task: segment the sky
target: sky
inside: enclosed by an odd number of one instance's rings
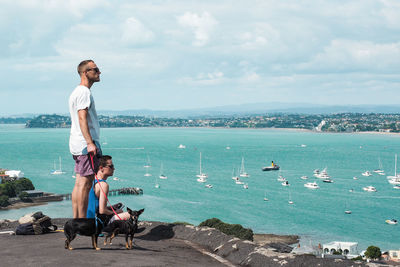
[[[0,116],[28,113],[68,113],[68,96],[80,81],[76,68],[80,61],[92,58],[101,70],[101,81],[93,85],[92,90],[98,110],[120,110],[141,109],[164,110],[193,109],[220,106],[267,102],[324,104],[329,105],[398,104],[400,97],[400,0],[307,1],[301,0],[223,0],[213,1],[167,0],[163,1],[49,0],[0,0]]]

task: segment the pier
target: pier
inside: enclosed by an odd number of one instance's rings
[[[109,190],[109,196],[126,195],[139,195],[143,194],[143,190],[141,188],[135,187],[127,187],[129,188],[125,188],[115,189]],[[60,196],[62,196],[64,200],[70,200],[71,198],[71,193],[67,193],[69,194],[60,194]]]

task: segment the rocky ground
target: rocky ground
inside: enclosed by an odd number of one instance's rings
[[[133,266],[145,265],[152,266],[220,266],[224,265],[233,266],[365,266],[365,263],[356,263],[350,260],[321,259],[311,255],[296,255],[289,252],[293,249],[289,245],[297,242],[298,236],[256,235],[255,242],[246,241],[226,235],[213,228],[171,224],[159,222],[142,221],[139,226],[145,230],[136,236],[136,246],[132,253],[123,256],[140,259],[140,264],[130,261],[128,265]],[[58,233],[39,236],[18,236],[0,235],[0,254],[4,263],[12,260],[8,254],[18,255],[15,250],[18,246],[14,243],[20,244],[21,254],[24,250],[30,250],[29,242],[34,242],[36,247],[40,247],[42,241],[48,243],[54,242],[53,246],[48,246],[52,253],[46,253],[46,257],[61,257],[59,261],[79,266],[86,265],[80,257],[91,255],[90,244],[90,237],[78,237],[72,244],[77,247],[84,246],[85,250],[79,250],[79,257],[68,259],[68,255],[75,252],[66,253],[63,244],[64,237],[62,233]],[[14,230],[18,223],[3,221],[0,225],[0,230]],[[39,264],[41,256],[31,252],[31,257],[36,258],[28,262],[18,262],[24,265]],[[124,246],[124,238],[118,236],[116,256],[121,257],[120,253]],[[62,229],[66,219],[56,219],[51,221]],[[54,261],[49,260],[49,266]],[[100,243],[104,239],[100,238]],[[5,254],[6,250],[10,253]],[[102,255],[96,252],[97,255]]]

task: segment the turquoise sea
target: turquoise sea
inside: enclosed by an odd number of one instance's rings
[[[226,222],[242,224],[258,233],[297,234],[315,244],[333,241],[358,241],[360,251],[371,245],[376,245],[383,249],[400,249],[400,225],[387,225],[384,220],[394,218],[399,220],[400,190],[393,189],[385,177],[375,174],[366,178],[360,173],[377,169],[379,158],[387,175],[393,175],[395,171],[394,157],[400,150],[400,135],[360,134],[333,134],[283,130],[183,128],[114,128],[101,130],[104,154],[112,155],[116,169],[115,175],[119,180],[109,179],[110,188],[141,187],[145,193],[141,196],[110,196],[111,203],[121,202],[133,209],[146,208],[141,219],[170,222],[183,221],[197,224],[209,218],[216,217]],[[0,167],[21,170],[31,179],[38,190],[59,193],[70,193],[74,185],[73,172],[74,163],[68,149],[69,129],[27,129],[22,125],[0,125]],[[27,213],[40,210],[51,217],[72,217],[71,201],[63,201],[24,209],[0,211],[0,219],[16,219]],[[232,170],[240,167],[243,156],[245,163],[245,169],[252,176],[241,179],[248,184],[248,190],[232,181]],[[214,188],[207,188],[196,180],[199,169],[199,155],[201,151],[203,171],[209,175],[208,182]],[[313,177],[313,170],[326,168],[334,183],[329,184]],[[281,166],[281,172],[262,172],[260,168],[269,164],[272,159]],[[54,162],[58,165],[58,157],[61,156],[64,175],[50,175]],[[156,179],[159,175],[161,162],[168,180],[157,180],[161,188],[155,188]],[[313,190],[304,187],[305,182],[317,181],[321,189]],[[277,180],[279,173],[287,178],[291,186],[285,188]],[[147,157],[151,160],[150,177],[145,177]],[[378,192],[365,192],[361,188],[370,185],[375,186]],[[352,210],[352,214],[344,214],[346,208]],[[289,194],[293,201],[293,205],[288,204]],[[185,149],[178,149],[179,144],[186,145]],[[306,174],[309,180],[299,179]],[[263,201],[265,193],[269,201]]]

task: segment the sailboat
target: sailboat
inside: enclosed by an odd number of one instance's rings
[[[156,189],[160,188],[160,186],[157,180],[157,176],[155,176],[155,188],[158,188]]]
[[[269,200],[266,195],[266,190],[264,196],[264,201],[268,201]]]
[[[150,168],[151,166],[151,164],[149,156],[147,154],[147,161],[145,165],[144,164],[144,168]]]
[[[60,165],[59,169],[56,169],[56,165],[54,161],[54,169],[51,173],[51,174],[56,175],[64,174],[66,173],[62,171],[61,162],[61,157],[59,157],[59,167]]]
[[[395,172],[394,176],[387,176],[387,179],[393,180],[400,179],[400,175],[398,174],[397,173],[397,154],[395,154]]]
[[[250,177],[250,175],[245,171],[244,162],[244,157],[242,157],[242,160],[240,172],[240,177]]]
[[[204,183],[208,177],[208,175],[202,172],[202,163],[201,158],[202,160],[202,155],[200,151],[200,153],[199,174],[195,176],[198,177],[197,181],[200,182]]]
[[[232,175],[232,179],[236,181],[238,181],[240,179],[238,175],[235,173],[235,168],[233,168]]]
[[[291,193],[289,190],[289,198],[288,203],[290,204],[294,204],[294,203],[291,198]]]
[[[163,163],[161,163],[160,172],[159,178],[162,179],[167,179],[167,176],[163,174]]]
[[[379,167],[379,168],[372,171],[381,175],[384,175],[384,169],[383,171],[381,162],[380,157],[378,157]]]

